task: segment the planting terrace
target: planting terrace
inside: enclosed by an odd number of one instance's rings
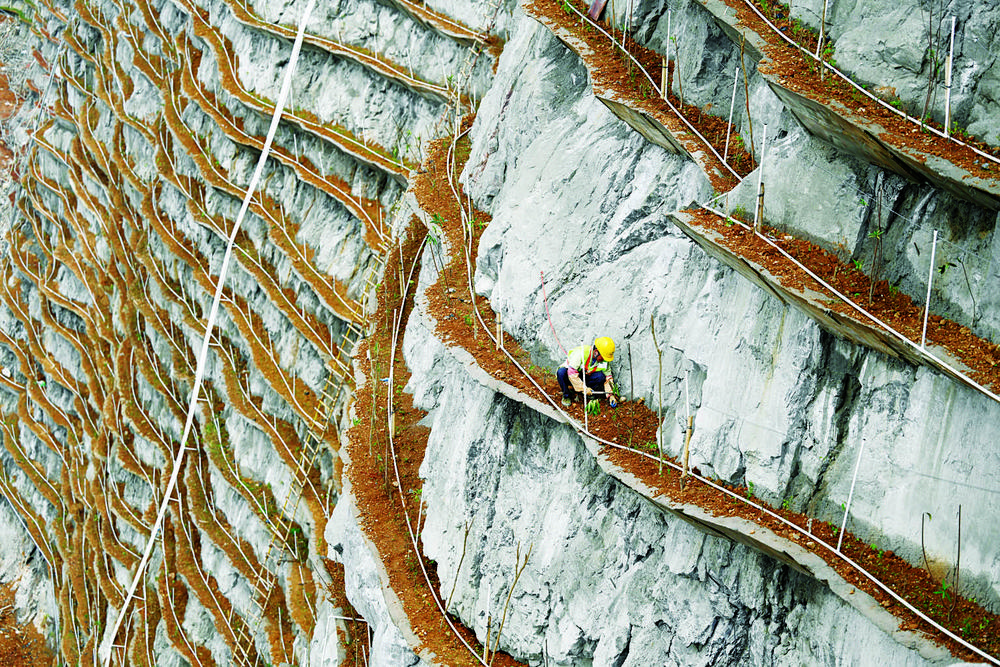
[[[476,382],[552,420],[573,427],[602,470],[668,512],[688,522],[704,532],[749,546],[819,581],[903,645],[914,648],[927,659],[940,660],[949,654],[960,659],[1000,661],[994,628],[1000,627],[1000,619],[968,599],[960,599],[961,621],[933,595],[937,583],[926,572],[896,556],[884,557],[850,532],[841,535],[835,527],[783,508],[770,507],[746,489],[710,479],[645,445],[655,441],[659,418],[641,403],[628,403],[592,418],[578,405],[562,410],[553,378],[541,368],[530,372],[531,358],[508,333],[501,338],[496,313],[474,292],[475,249],[489,219],[482,211],[462,210],[463,195],[455,175],[461,170],[445,160],[446,147],[426,171],[429,185],[416,186],[423,219],[442,226],[445,255],[435,283],[419,292],[411,318],[419,318],[417,326],[436,332],[446,343],[448,353]],[[898,343],[827,308],[818,310],[814,293],[791,290],[730,248],[728,257],[719,256],[724,244],[693,225],[694,215],[678,212],[670,218],[714,255],[786,303],[801,308],[837,334],[892,355],[900,347]],[[989,619],[971,642],[959,636],[969,619]],[[454,191],[442,184],[450,180]]]

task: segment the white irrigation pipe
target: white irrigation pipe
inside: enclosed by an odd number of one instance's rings
[[[468,27],[449,19],[449,18],[431,10],[426,7],[426,0],[424,0],[424,6],[421,7],[410,0],[396,0],[401,4],[416,8],[432,18],[431,24],[435,21],[454,27],[454,36],[469,39],[475,43],[486,44],[487,38]],[[437,32],[443,32],[439,27],[434,25],[430,26]],[[416,12],[419,16],[420,11]]]
[[[929,312],[929,308],[932,289],[935,257],[937,241],[938,231],[934,229],[933,233],[932,246],[928,276],[928,281],[925,305],[923,316],[923,323],[920,347],[923,352],[925,349],[926,335]]]
[[[364,148],[366,152],[381,158],[391,165],[400,167],[404,171],[409,172],[409,170],[402,161],[395,162],[387,156],[380,154],[373,149],[369,149],[366,145],[344,134],[334,131],[333,133],[337,135],[340,139],[356,146]],[[233,80],[243,94],[249,97],[260,107],[266,107],[266,102],[262,96],[259,96],[246,89],[246,88],[235,74],[236,68],[232,62],[229,62],[229,66],[233,70],[234,74]],[[288,115],[289,119],[294,119],[306,130],[318,135],[318,132],[309,128],[310,124],[318,127],[322,127],[322,123],[314,123],[296,114],[293,109]],[[297,36],[295,44],[301,45],[301,29]],[[285,102],[281,99],[282,105],[275,104],[275,114]],[[384,166],[376,163],[375,167],[385,170]],[[179,6],[182,11],[187,12],[187,9]],[[297,48],[293,45],[293,51]],[[269,141],[265,143],[269,147]],[[320,136],[321,139],[325,138]]]
[[[668,93],[667,86],[669,79],[670,49],[672,32],[671,34],[671,26],[672,14],[671,10],[668,10],[667,23],[667,37],[664,56],[666,64],[666,71],[664,81],[661,85],[660,95],[666,102]]]
[[[105,657],[105,666],[110,667],[112,655],[111,646],[120,628],[150,558],[158,535],[161,529],[186,451],[185,443],[192,429],[207,360],[208,352],[217,317],[228,268],[236,238],[267,159],[291,85],[292,76],[301,48],[305,29],[316,0],[309,0],[304,11],[276,105],[264,146],[228,241],[198,360],[187,417],[179,448],[160,508],[144,553],[112,630],[100,649]]]
[[[883,321],[854,302],[804,265],[782,248],[764,235],[758,233],[757,237],[772,247],[815,281],[864,317],[870,320],[889,334],[904,344],[912,348],[920,355],[932,361],[946,371],[961,379],[971,387],[996,402],[1000,404],[1000,396],[989,390],[946,362],[931,354]],[[748,225],[734,218],[726,216],[716,209],[703,205],[705,209],[725,219],[730,220],[748,230],[752,230]]]
[[[841,553],[841,548],[855,488],[858,474],[862,459],[864,449],[865,439],[861,437],[859,448],[855,469],[853,475],[848,498],[844,506],[844,513],[838,537],[838,540],[836,549],[837,553]]]
[[[836,555],[879,588],[937,630],[963,646],[996,665],[1000,665],[1000,661],[967,642],[931,619],[855,562],[830,545],[769,509],[750,500],[696,473],[688,474],[715,490],[751,506],[819,544]],[[601,438],[588,432],[556,403],[510,353],[504,350],[504,354],[556,411],[565,417],[568,423],[577,430],[600,443],[644,456],[652,460],[659,460],[651,455]],[[790,255],[782,248],[758,233],[759,238],[764,240],[811,277],[854,308],[908,345],[916,347],[912,342],[848,299]],[[488,336],[493,337],[473,301],[474,312],[480,324]],[[988,396],[999,402],[1000,398],[962,375],[969,382]],[[471,286],[471,268],[466,246],[467,280]],[[449,185],[461,207],[461,201],[449,177]],[[668,460],[666,464],[680,472],[684,472],[680,466]],[[934,358],[953,373],[959,372]],[[707,209],[719,215],[718,211]],[[465,218],[464,208],[461,213]],[[735,221],[745,227],[744,223]]]
[[[735,70],[733,88],[731,99],[731,103],[727,127],[726,139],[724,149],[723,162],[727,163],[730,139],[735,102],[737,87],[740,71],[740,67],[736,67]]]
[[[838,76],[858,91],[887,110],[904,119],[938,136],[949,140],[973,151],[982,158],[987,159],[996,164],[1000,165],[1000,159],[958,139],[948,136],[940,130],[925,124],[919,119],[914,118],[903,111],[892,106],[880,98],[874,95],[852,80],[840,70],[819,58],[794,41],[778,28],[749,0],[744,0],[745,4],[753,10],[761,20],[765,22],[776,34],[801,52],[806,54],[818,61],[820,65]]]
[[[627,51],[622,52],[636,65],[650,83],[654,90],[659,93],[670,110],[681,120],[691,133],[696,136],[738,181],[743,181],[736,171],[729,166],[715,148],[666,97],[666,91],[653,80],[650,75],[632,54]],[[601,26],[590,19],[571,4],[567,5],[578,15],[611,40],[613,46],[618,48],[614,38],[605,31]],[[669,53],[669,42],[667,49]]]
[[[825,27],[828,4],[828,0],[824,0],[820,25],[820,31],[817,43],[815,57],[819,58],[823,40],[825,33]]]
[[[405,493],[397,465],[393,435],[393,424],[391,419],[387,427],[390,451],[397,488],[411,543],[431,595],[442,617],[447,623],[455,636],[477,660],[482,665],[487,666],[486,662],[480,658],[476,651],[459,631],[445,609],[435,588],[431,583],[430,578],[420,554],[419,544],[406,508]],[[388,415],[392,415],[395,352],[398,338],[399,328],[403,321],[402,312],[409,289],[413,271],[417,263],[416,259],[411,266],[398,318],[394,318],[394,324],[389,369],[390,377],[387,390],[387,399]],[[426,236],[418,251],[417,258],[421,252],[426,242]]]
[[[374,68],[380,75],[386,71],[412,84],[416,88],[422,88],[435,93],[443,97],[447,97],[447,88],[412,76],[412,57],[410,68],[411,72],[408,76],[405,71],[396,67],[394,62],[390,61],[387,54],[385,63],[378,59],[379,46],[376,40],[376,49],[374,58],[363,52],[354,48],[340,40],[332,40],[317,34],[310,33],[311,42],[320,46],[335,45],[341,50],[353,56],[358,61],[362,63],[374,61],[378,65]],[[269,21],[258,15],[248,10],[247,13],[257,19],[258,26],[265,25],[288,29],[287,27],[275,22]],[[276,34],[281,34],[279,30],[275,30]]]

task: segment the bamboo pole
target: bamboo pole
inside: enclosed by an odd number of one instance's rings
[[[685,479],[688,474],[690,447],[690,443],[693,432],[693,416],[690,409],[689,376],[689,371],[685,373],[685,395],[687,414],[687,426],[684,451],[683,464],[683,468],[681,478],[681,488],[683,489],[685,485]]]
[[[755,208],[754,221],[754,232],[759,233],[759,225],[763,212],[763,183],[762,178],[764,170],[764,153],[766,145],[767,131],[767,126],[765,123],[763,131],[761,150],[758,156],[758,173],[757,196],[757,200]]]
[[[745,44],[745,34],[742,35],[740,46],[740,67],[743,73],[747,119],[749,131],[749,142],[744,142],[752,160],[754,156],[754,142],[752,118],[750,111],[749,98],[748,75],[744,60]]]
[[[655,335],[655,325],[653,315],[650,316],[651,326],[651,331],[655,348],[657,352],[659,368],[658,381],[659,407],[657,415],[658,421],[662,418],[662,354]],[[662,474],[663,464],[662,424],[658,424],[657,433],[657,441],[659,468],[659,474]]]
[[[727,124],[727,130],[724,151],[723,162],[727,162],[732,124],[732,120],[734,112],[735,100],[740,71],[740,68],[736,68],[734,74],[734,80],[731,98],[731,103],[728,121]]]

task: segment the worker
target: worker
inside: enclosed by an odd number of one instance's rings
[[[563,394],[562,405],[569,406],[577,393],[587,395],[596,392],[603,392],[612,408],[617,406],[618,398],[614,392],[614,384],[609,364],[614,358],[615,344],[610,337],[597,337],[591,347],[584,345],[572,349],[568,352],[566,362],[558,368],[556,373],[558,382]]]

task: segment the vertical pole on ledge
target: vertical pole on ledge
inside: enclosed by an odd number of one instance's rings
[[[587,342],[591,339],[585,338],[584,345],[584,355],[581,380],[584,386],[583,389],[583,403],[584,411],[585,431],[589,432],[589,414],[587,408],[589,403],[588,398],[588,387],[586,382],[587,362],[587,358],[590,353],[590,347],[592,343]]]
[[[667,82],[668,62],[665,54],[662,58],[661,75],[661,83],[660,88],[661,98],[665,100],[667,99]]]
[[[684,450],[683,465],[683,469],[681,477],[681,488],[683,491],[685,484],[685,479],[688,474],[689,463],[690,443],[693,432],[693,418],[690,407],[689,380],[689,371],[685,371],[685,394],[687,417],[687,425]]]
[[[496,322],[497,344],[497,350],[503,350],[503,341],[502,318],[499,304],[500,300],[500,287],[498,282],[495,287],[494,292],[494,298],[496,309]]]
[[[956,17],[953,16],[951,23],[950,42],[949,53],[946,64],[945,101],[945,138],[950,136],[951,115],[950,110],[950,102],[952,82],[952,75],[953,57]]]
[[[657,430],[656,434],[657,438],[658,468],[658,473],[662,474],[663,464],[663,441],[662,434],[663,430],[662,417],[662,353],[656,338],[654,317],[651,314],[650,318],[652,339],[658,358],[658,393]]]
[[[670,60],[671,26],[672,13],[669,9],[668,12],[667,35],[666,48],[664,56],[664,65],[665,71],[664,75],[663,96],[665,100],[668,98],[670,79],[669,66]]]
[[[820,26],[820,31],[815,54],[816,58],[820,58],[821,51],[825,33],[825,28],[826,16],[828,4],[828,0],[824,0]]]
[[[927,292],[925,304],[921,342],[921,351],[925,350],[926,337],[929,309],[929,305],[932,287],[936,246],[938,231],[934,230],[933,234],[932,247],[930,258],[930,262],[928,282]]]
[[[209,348],[223,294],[227,273],[236,239],[245,215],[260,181],[292,84],[292,76],[300,53],[306,27],[316,0],[308,0],[302,15],[288,64],[285,70],[272,119],[256,166],[247,188],[242,204],[229,235],[216,286],[196,364],[193,384],[184,427],[180,439],[180,448],[174,459],[171,473],[144,551],[117,615],[113,627],[97,648],[99,661],[110,667],[113,652],[111,648],[128,612],[131,601],[135,596],[137,587],[143,579],[156,542],[163,539],[162,528],[169,506],[168,501],[176,487],[186,449],[186,442],[193,428],[201,387],[205,374]]]
[[[629,0],[628,5],[628,9],[626,19],[626,25],[625,30],[626,34],[631,31],[632,23],[632,15],[634,11],[634,0]],[[625,41],[623,35],[623,50],[625,47]]]
[[[767,133],[767,125],[765,124],[763,130],[762,143],[760,153],[758,157],[758,178],[756,202],[754,220],[754,233],[758,233],[760,218],[762,217],[763,201],[763,188],[762,177],[764,169],[764,163]]]
[[[860,443],[857,461],[852,481],[848,499],[844,507],[844,513],[840,530],[838,536],[838,540],[836,552],[840,553],[847,520],[851,504],[863,453],[865,440],[862,438]]]
[[[736,67],[735,71],[733,87],[731,98],[731,103],[729,115],[723,159],[724,163],[727,163],[729,146],[736,94],[740,71],[740,67]]]

